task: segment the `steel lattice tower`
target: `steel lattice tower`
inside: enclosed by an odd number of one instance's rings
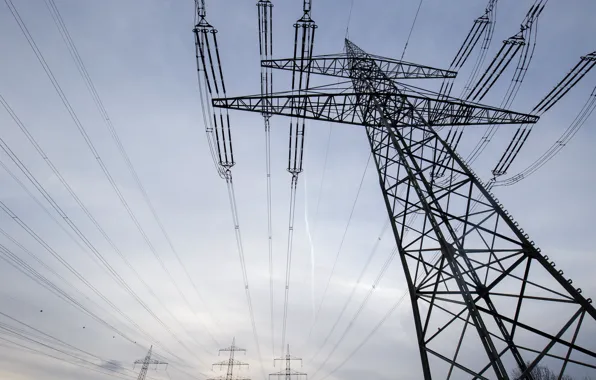
[[[213,364],[212,367],[218,366],[221,368],[226,367],[226,375],[207,379],[208,380],[250,380],[250,378],[239,377],[234,375],[234,367],[240,367],[249,366],[249,364],[236,360],[235,357],[236,352],[241,352],[246,353],[245,349],[237,347],[235,344],[235,338],[234,338],[231,346],[219,350],[219,355],[223,352],[229,352],[229,358],[225,360]]]
[[[286,380],[299,379],[303,378],[305,380],[307,379],[307,374],[305,373],[292,370],[291,365],[292,361],[300,361],[301,364],[303,359],[290,355],[289,343],[287,346],[286,355],[274,359],[274,364],[279,361],[281,362],[285,362],[285,369],[275,373],[270,374],[269,377],[275,377],[280,380]]]
[[[148,370],[150,365],[155,365],[157,369],[158,364],[159,365],[166,365],[166,369],[168,364],[169,363],[160,361],[153,359],[151,359],[152,351],[152,346],[151,346],[145,358],[140,360],[136,360],[134,363],[134,367],[138,364],[142,365],[142,366],[141,370],[137,379],[140,380],[145,380],[147,375]]]
[[[314,56],[306,63],[295,59],[262,60],[262,67],[347,78],[351,80],[352,88],[334,92],[330,86],[276,94],[214,99],[212,104],[216,107],[359,125],[365,129],[378,172],[381,187],[408,287],[424,379],[455,378],[508,379],[512,370],[518,369],[524,379],[532,379],[531,372],[536,366],[546,364],[562,375],[573,365],[596,374],[596,349],[592,337],[596,336],[596,311],[591,303],[535,244],[439,132],[442,126],[456,126],[536,123],[540,117],[478,104],[397,82],[405,79],[454,78],[457,73],[368,54],[347,39],[344,54]]]

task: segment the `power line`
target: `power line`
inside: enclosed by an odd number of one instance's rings
[[[375,326],[373,329],[357,347],[349,354],[347,358],[338,365],[331,370],[327,375],[323,376],[320,380],[323,380],[334,374],[337,370],[341,369],[347,362],[351,360],[354,355],[373,337],[400,305],[408,294],[408,292],[406,291]]]
[[[354,200],[352,204],[351,210],[340,242],[338,250],[336,254],[332,268],[324,289],[323,294],[316,313],[309,335],[310,336],[320,314],[322,306],[326,298],[327,292],[332,279],[335,273],[336,266],[343,248],[343,247],[353,216],[362,188],[370,163],[372,157],[372,153],[368,158],[362,175],[360,180],[358,189]]]
[[[220,109],[218,115],[212,108],[209,101],[213,99],[213,94],[226,96],[226,90],[220,57],[217,36],[217,30],[206,21],[205,1],[195,0],[195,25],[194,29],[197,72],[201,101],[201,107],[204,121],[209,119],[205,126],[207,136],[213,161],[220,177],[226,180],[227,189],[238,256],[239,256],[245,295],[250,318],[253,335],[256,346],[262,374],[265,379],[265,376],[259,340],[254,314],[248,276],[245,259],[244,250],[232,173],[231,169],[235,165],[232,146],[230,120],[227,112]],[[213,116],[212,121],[207,115],[212,110]]]
[[[393,248],[378,274],[371,287],[371,288],[349,322],[347,326],[336,342],[332,349],[313,375],[313,377],[323,368],[345,338],[349,332],[353,327],[356,320],[360,315],[365,308],[373,293],[376,289],[396,255],[397,251],[397,247]],[[314,356],[312,360],[310,361],[314,360]]]
[[[151,242],[112,176],[102,159],[70,103],[53,74],[43,55],[39,49],[35,41],[29,32],[18,11],[11,0],[4,0],[14,18],[33,51],[51,83],[62,102],[93,156],[133,222],[145,242],[164,271],[191,312],[196,315],[190,303],[165,265],[163,260]]]
[[[15,154],[2,138],[0,138],[0,147],[62,218],[71,229],[81,240],[89,250],[84,250],[88,255],[91,250],[93,259],[97,258],[103,266],[96,262],[101,267],[110,275],[123,290],[129,294],[146,310],[152,315],[154,319],[173,335],[172,330],[153,312],[129,285],[114,269],[108,261],[87,238],[62,209],[44,187]],[[180,323],[177,319],[145,282],[101,227],[89,211],[84,205],[36,141],[5,100],[0,95],[0,102],[4,107],[41,156],[66,188],[77,203],[116,252],[124,260],[127,265],[166,311],[176,320]],[[5,164],[0,161],[0,165],[24,188],[24,186],[8,168]],[[189,334],[196,344],[201,345],[193,336]],[[68,265],[67,269],[73,273],[74,269]],[[63,265],[67,262],[60,258],[59,260]],[[82,275],[77,275],[77,278],[82,279]],[[107,298],[102,297],[106,302]],[[30,192],[26,192],[31,196]]]
[[[285,287],[282,332],[281,351],[286,345],[286,333],[289,302],[294,229],[295,209],[299,176],[303,169],[303,159],[306,129],[305,120],[301,112],[293,113],[290,122],[290,127],[288,157],[288,171],[291,175],[289,210],[288,235],[287,243]],[[292,91],[300,95],[310,87],[310,69],[307,65],[313,55],[314,42],[317,25],[311,17],[311,0],[303,0],[303,16],[294,23],[294,50],[293,54],[294,60],[297,64],[292,67]]]
[[[262,114],[264,122],[265,136],[265,147],[267,202],[267,225],[268,247],[269,271],[270,315],[270,327],[272,355],[275,354],[274,304],[273,258],[273,230],[272,213],[271,162],[271,130],[270,122],[271,116],[267,111]],[[273,51],[273,40],[272,19],[273,6],[270,0],[260,0],[257,4],[258,12],[259,48],[261,61],[272,59]],[[261,67],[261,94],[266,97],[273,92],[272,88],[273,82],[272,69],[268,67]]]
[[[71,56],[93,99],[95,104],[117,147],[145,201],[176,259],[180,265],[193,288],[198,298],[204,306],[211,319],[215,322],[216,320],[208,307],[196,285],[189,273],[187,267],[182,261],[178,252],[174,245],[172,240],[155,209],[151,200],[133,164],[122,143],[115,127],[100,97],[74,42],[57,6],[54,0],[44,0],[45,3],[68,49]],[[215,344],[219,347],[219,344],[212,334],[210,330],[198,319],[201,324]]]
[[[310,361],[317,356],[320,351],[326,344],[328,340],[331,336],[339,324],[339,323],[346,311],[355,294],[357,289],[361,282],[370,264],[378,251],[379,246],[382,239],[386,231],[389,226],[389,220],[384,225],[369,254],[356,282],[352,285],[352,289],[349,296],[346,300],[339,314],[330,331],[326,335],[324,340],[319,346],[318,350],[311,357]]]
[[[49,167],[77,204],[114,251],[123,260],[126,265],[166,312],[183,328],[196,344],[203,348],[206,352],[210,352],[192,334],[189,334],[178,318],[173,315],[169,308],[166,307],[163,302],[137,271],[92,214],[60,172],[39,144],[32,135],[26,126],[6,101],[0,93],[0,103],[9,114],[15,123],[33,146],[39,155]],[[12,152],[6,143],[0,138],[0,147],[7,152],[13,161],[29,179],[35,181],[34,185],[42,194],[46,199],[50,199],[51,197],[44,187],[36,180],[28,170]],[[44,208],[13,173],[1,163],[4,168],[35,201]],[[54,207],[59,214],[61,212]],[[50,214],[46,209],[46,213]],[[76,241],[80,245],[80,242]],[[72,239],[73,237],[69,234]]]
[[[414,19],[407,38],[402,54],[400,60],[403,60],[404,57],[411,37],[417,20],[418,18],[419,13],[424,0],[420,0]]]

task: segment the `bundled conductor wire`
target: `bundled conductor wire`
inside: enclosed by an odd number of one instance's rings
[[[531,113],[542,115],[549,110],[556,104],[592,70],[596,64],[596,51],[585,56],[582,56],[579,63],[535,106]],[[522,125],[516,132],[507,148],[494,168],[492,172],[495,177],[505,175],[516,158],[527,140],[533,128],[533,125]],[[563,142],[563,145],[570,140],[567,139],[567,131],[575,131],[570,134],[569,139],[574,136],[576,132],[585,122],[585,115],[592,112],[589,110],[594,94],[592,94],[584,107],[573,122],[561,137],[544,155],[550,156],[550,151],[556,146],[560,146],[559,141]],[[525,171],[513,176],[521,180]],[[542,160],[542,155],[532,166]],[[509,180],[502,180],[506,182],[499,181],[499,183],[509,183]],[[524,174],[529,176],[529,171]],[[545,162],[539,165],[541,167]]]
[[[205,120],[206,130],[212,155],[221,176],[225,177],[225,173],[235,165],[233,154],[229,116],[227,110],[218,109],[219,111],[212,110],[209,100],[215,95],[217,97],[226,96],[226,89],[222,69],[217,38],[217,30],[206,21],[204,0],[195,0],[197,8],[198,22],[193,30],[195,37],[197,68],[199,75],[199,83],[203,85],[201,89],[201,99],[204,115],[213,114],[212,120]]]
[[[291,104],[292,114],[290,121],[289,149],[288,154],[288,171],[292,176],[291,184],[290,205],[286,262],[285,292],[281,347],[285,347],[291,270],[291,259],[292,255],[294,222],[298,177],[303,169],[303,158],[305,138],[305,120],[303,116],[306,100],[299,97],[292,98]],[[294,25],[295,32],[294,49],[294,63],[292,73],[292,92],[300,94],[309,88],[311,65],[311,60],[313,53],[315,31],[317,27],[311,16],[311,0],[303,0],[303,15]]]
[[[270,122],[271,114],[268,100],[263,114],[265,131],[266,159],[267,202],[268,226],[268,245],[269,267],[270,295],[270,324],[272,352],[275,352],[274,307],[273,259],[272,197],[271,190],[271,151]],[[257,4],[258,11],[259,37],[259,48],[261,61],[272,59],[273,51],[272,14],[273,6],[270,0],[260,0]],[[264,97],[270,96],[273,91],[272,87],[273,83],[272,72],[272,68],[261,66],[261,95]]]

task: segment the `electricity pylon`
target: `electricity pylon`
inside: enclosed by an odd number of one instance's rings
[[[140,380],[145,380],[147,375],[148,370],[150,365],[155,365],[156,370],[158,365],[166,365],[166,369],[168,364],[169,363],[151,359],[152,351],[152,346],[151,346],[145,358],[143,359],[135,360],[133,368],[138,364],[142,365],[141,371],[137,379]]]
[[[286,355],[279,358],[274,358],[274,366],[279,361],[285,362],[285,369],[275,373],[270,374],[269,377],[277,377],[278,380],[292,380],[292,378],[297,379],[303,378],[306,379],[308,374],[292,370],[291,365],[291,361],[300,361],[301,365],[303,359],[291,356],[290,353],[289,345],[287,345]]]
[[[352,86],[335,91],[329,86],[276,94],[213,99],[213,106],[254,112],[360,125],[365,129],[378,172],[379,180],[408,287],[424,380],[449,378],[508,379],[512,370],[519,369],[522,379],[532,379],[531,371],[538,365],[547,365],[562,375],[571,372],[596,374],[596,349],[592,338],[596,335],[596,312],[590,299],[586,299],[535,244],[455,150],[439,133],[440,127],[453,126],[536,123],[540,117],[473,103],[398,82],[405,79],[452,78],[455,72],[369,55],[350,41],[345,40],[345,54],[316,56],[305,62],[289,59],[263,61],[261,66],[348,78]],[[439,182],[435,173],[439,170],[443,173]]]
[[[234,368],[237,367],[249,366],[249,364],[239,361],[235,359],[235,352],[242,352],[246,353],[246,350],[235,346],[235,338],[233,338],[232,346],[218,350],[220,355],[223,352],[229,352],[229,358],[225,360],[213,364],[212,367],[218,366],[221,368],[226,367],[227,371],[226,375],[207,379],[208,380],[250,380],[250,378],[234,376]]]

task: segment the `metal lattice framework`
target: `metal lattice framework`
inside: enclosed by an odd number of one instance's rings
[[[235,338],[233,338],[232,345],[228,347],[219,350],[220,356],[222,352],[229,352],[229,358],[227,359],[213,364],[212,367],[219,367],[220,370],[226,367],[226,375],[224,376],[213,377],[206,380],[251,380],[250,378],[238,376],[235,375],[235,368],[249,367],[249,364],[239,361],[235,357],[236,352],[246,353],[245,349],[237,347],[235,344]]]
[[[149,369],[149,365],[155,365],[156,369],[158,365],[165,365],[167,369],[168,362],[158,361],[160,360],[151,359],[152,353],[152,345],[144,359],[136,360],[134,363],[134,368],[137,365],[142,365],[141,370],[137,379],[140,380],[145,380]]]
[[[283,370],[270,374],[269,378],[275,377],[279,380],[290,380],[294,379],[298,380],[302,379],[307,380],[308,376],[306,373],[300,372],[292,369],[291,363],[294,361],[299,361],[302,365],[302,359],[294,356],[290,355],[290,350],[289,345],[287,345],[286,354],[278,358],[274,358],[274,366],[278,361],[285,362],[285,367]]]
[[[262,67],[292,71],[296,71],[309,72],[313,74],[325,75],[337,77],[350,78],[350,61],[345,53],[332,55],[313,56],[305,65],[300,59],[292,58],[282,59],[262,60]],[[453,71],[418,65],[402,61],[375,56],[375,60],[381,69],[392,79],[411,79],[434,78],[455,78],[457,73]]]
[[[576,373],[596,375],[596,311],[591,303],[535,245],[462,159],[437,131],[439,126],[498,124],[530,124],[538,122],[538,117],[468,102],[397,83],[398,71],[417,73],[417,78],[446,77],[452,73],[420,66],[418,71],[411,62],[400,66],[397,61],[370,55],[346,39],[346,55],[315,57],[308,69],[314,73],[351,78],[352,90],[335,93],[307,89],[298,94],[290,93],[214,99],[214,107],[290,116],[301,115],[305,118],[361,125],[365,128],[378,171],[379,179],[408,286],[424,378],[508,379],[512,370],[517,370],[523,379],[532,379],[531,371],[539,365],[547,365],[559,373],[559,379],[573,367]],[[292,60],[271,60],[261,63],[268,67],[297,70]],[[442,181],[437,182],[435,173],[440,170]]]

